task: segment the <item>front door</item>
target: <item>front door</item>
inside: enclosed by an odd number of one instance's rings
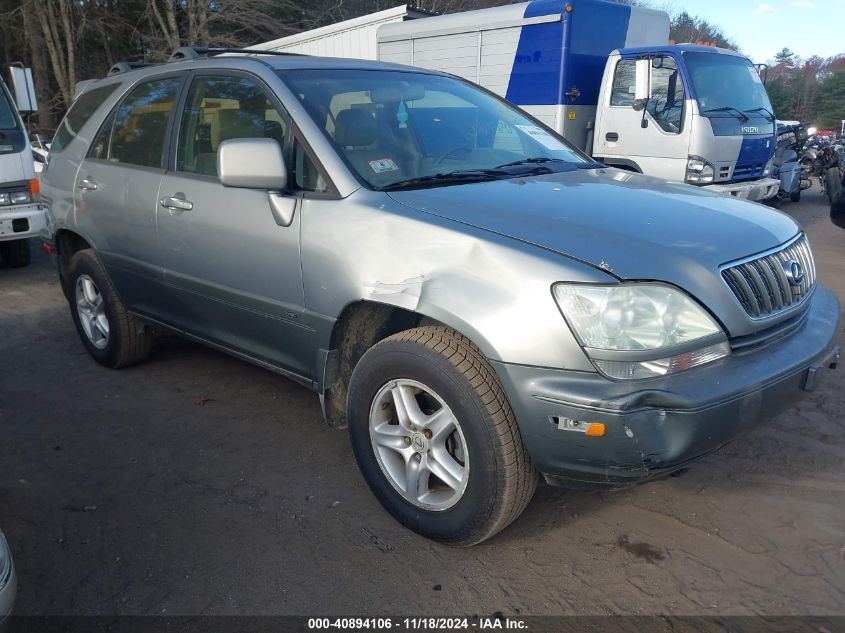
[[[651,96],[644,111],[632,108],[634,94],[636,61],[632,59],[621,59],[615,64],[611,89],[603,92],[604,102],[599,104],[601,115],[593,145],[593,155],[607,163],[636,166],[645,174],[671,180],[683,180],[685,176],[691,126],[685,119],[685,93],[682,77],[673,58],[661,55],[652,60],[651,79]]]
[[[300,351],[311,330],[302,323],[303,294],[299,248],[300,214],[297,208],[290,226],[280,226],[273,217],[269,191],[224,187],[217,178],[217,150],[221,142],[235,138],[275,138],[285,149],[290,126],[288,117],[257,77],[239,73],[194,76],[184,103],[173,161],[174,170],[165,174],[160,187],[157,213],[159,237],[165,265],[165,282],[174,297],[165,319],[183,330],[246,355],[307,377],[312,373],[313,358],[306,359]],[[285,203],[298,206],[299,200],[291,197]]]

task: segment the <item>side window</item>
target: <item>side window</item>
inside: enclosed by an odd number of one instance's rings
[[[672,133],[679,133],[682,126],[684,95],[683,83],[676,64],[670,57],[660,57],[652,60],[651,83],[652,96],[647,105],[647,110],[664,131]]]
[[[116,112],[109,145],[108,161],[150,167],[161,167],[163,150],[165,144],[167,125],[179,92],[182,80],[178,76],[145,82],[135,87],[124,100]]]
[[[631,107],[633,103],[635,92],[636,62],[633,60],[620,60],[617,64],[615,69],[611,93],[610,106],[620,106]]]
[[[63,151],[76,136],[81,128],[91,116],[116,89],[120,85],[119,81],[108,85],[92,88],[82,93],[75,101],[59,127],[50,146],[50,152],[55,154]]]
[[[108,156],[109,146],[115,118],[115,114],[113,111],[106,119],[97,134],[89,149],[88,157],[96,159],[107,160]]]
[[[328,189],[326,180],[322,175],[319,168],[303,145],[296,139],[294,145],[294,161],[293,172],[295,189],[302,191],[313,192],[324,192]]]
[[[218,77],[199,77],[193,81],[182,117],[177,154],[177,171],[217,177],[217,150],[221,142],[235,138],[273,138],[283,147],[287,129],[286,120],[268,99],[264,90],[255,82],[247,78],[222,76]]]

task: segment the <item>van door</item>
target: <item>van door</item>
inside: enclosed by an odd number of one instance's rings
[[[74,194],[76,224],[93,243],[122,300],[131,310],[146,314],[156,314],[167,301],[163,295],[163,268],[156,230],[157,195],[162,176],[169,131],[185,72],[144,81],[133,88],[106,119],[94,139],[77,173]]]
[[[645,112],[633,108],[636,60],[616,58],[610,90],[602,90],[603,99],[599,106],[601,110],[593,145],[593,155],[607,163],[635,168],[650,176],[680,181],[684,180],[690,136],[689,114],[685,105],[685,91],[682,76],[674,59],[668,56],[659,56],[652,60],[651,87],[652,96],[645,108]]]
[[[289,117],[262,82],[250,74],[232,72],[194,75],[183,106],[172,167],[162,181],[157,209],[159,237],[165,261],[165,279],[175,299],[167,309],[166,320],[189,333],[301,375],[313,374],[313,350],[309,351],[311,329],[302,323],[303,295],[299,242],[300,224],[299,199],[288,195],[286,203],[297,206],[290,226],[280,226],[273,217],[268,191],[223,187],[217,176],[217,149],[222,141],[235,138],[274,138],[286,149],[290,128]]]

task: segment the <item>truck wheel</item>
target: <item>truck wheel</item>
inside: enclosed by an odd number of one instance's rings
[[[520,515],[533,495],[538,477],[525,448],[504,391],[488,361],[468,339],[445,327],[421,327],[391,336],[369,349],[357,364],[350,381],[348,400],[349,432],[355,457],[366,482],[386,510],[405,526],[429,538],[452,545],[467,546],[483,542],[504,528]]]
[[[799,202],[801,198],[801,190],[790,193],[790,200],[793,202]]]
[[[70,292],[70,306],[73,320],[80,337],[88,352],[98,363],[111,368],[119,368],[139,362],[147,358],[151,350],[152,335],[148,328],[139,323],[135,317],[128,313],[105,273],[97,256],[90,248],[78,252],[72,257],[69,268],[68,281]]]
[[[10,268],[18,268],[28,266],[31,260],[29,239],[20,239],[0,243],[0,256]]]

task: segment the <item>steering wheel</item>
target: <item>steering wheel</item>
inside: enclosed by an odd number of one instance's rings
[[[437,156],[434,161],[434,164],[438,165],[442,163],[445,159],[454,154],[458,152],[465,152],[468,156],[474,149],[466,145],[456,145],[452,146]]]

